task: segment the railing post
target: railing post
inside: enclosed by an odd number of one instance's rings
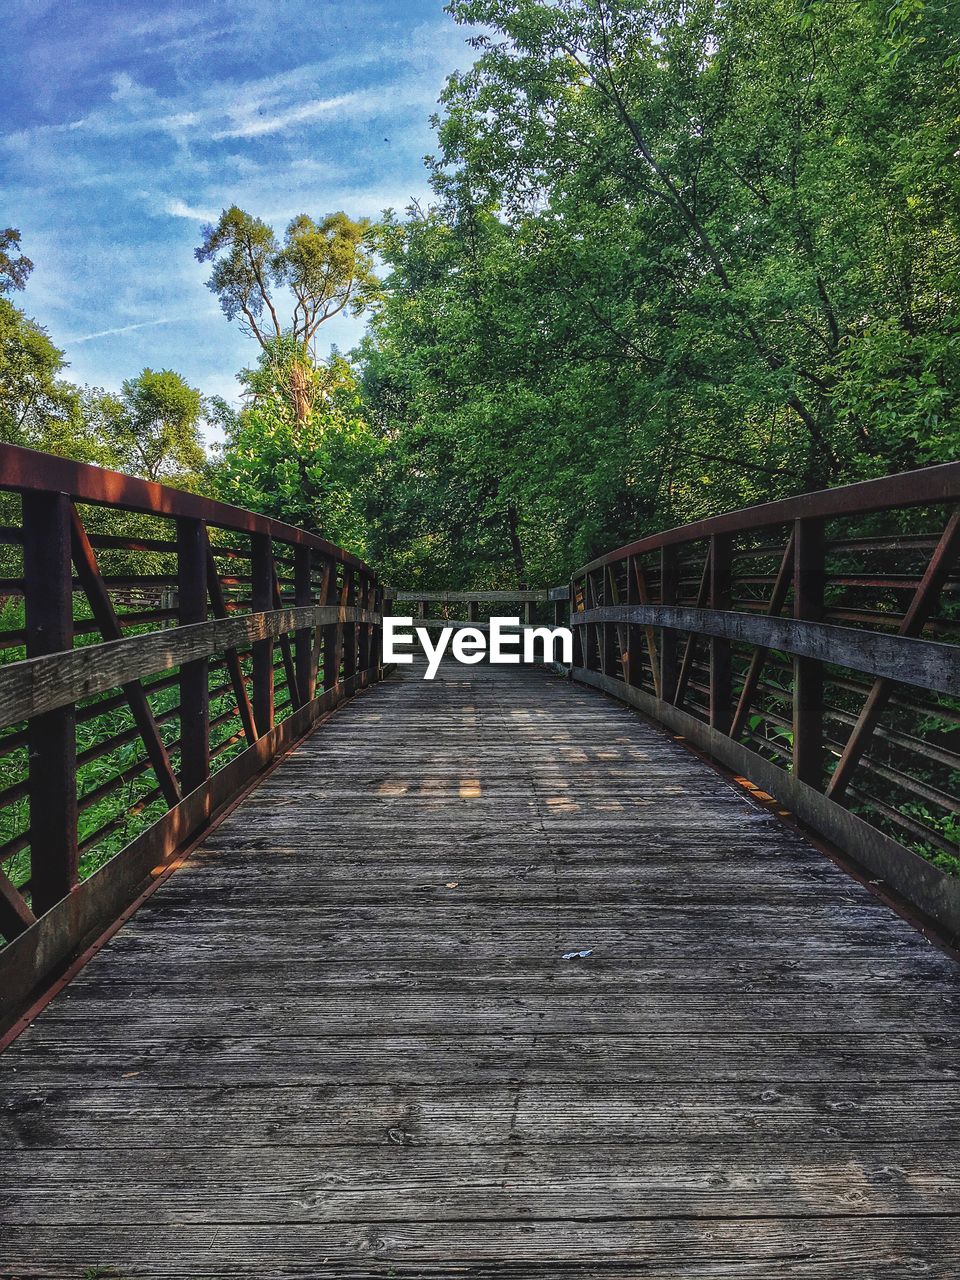
[[[621,654],[624,681],[632,686],[641,684],[642,664],[639,627],[628,623],[622,627],[621,634],[626,642]],[[627,607],[639,604],[636,571],[636,557],[629,555],[626,559],[626,579],[625,594],[623,602]]]
[[[76,888],[78,873],[76,726],[75,705],[69,706],[34,717],[28,724],[31,875],[30,880],[32,911],[38,917]],[[26,491],[23,495],[23,556],[25,600],[26,651],[28,658],[72,649],[74,636],[72,594],[72,504],[67,494]]]
[[[617,632],[617,623],[606,622],[601,625],[602,646],[601,667],[603,674],[612,678],[616,678],[617,654],[616,638]],[[613,565],[607,565],[601,569],[601,603],[604,607],[616,605],[615,581]]]
[[[582,627],[582,666],[588,671],[593,669],[593,655],[596,639],[596,625],[589,623],[584,623]],[[583,601],[584,611],[590,611],[594,606],[594,593],[591,575],[588,571],[584,576],[583,583]]]
[[[383,678],[383,629],[382,618],[387,612],[387,603],[385,589],[382,583],[377,582],[374,590],[373,609],[381,615],[381,623],[373,628],[371,665],[375,668],[374,679],[379,680]]]
[[[731,721],[732,677],[730,641],[713,636],[710,641],[710,669],[709,722],[711,727],[721,733],[728,733]],[[709,607],[714,610],[729,609],[731,601],[732,536],[725,534],[713,534],[710,541]]]
[[[467,621],[472,624],[476,623],[478,614],[478,602],[473,600],[468,602],[467,611]]]
[[[295,659],[297,684],[302,705],[310,702],[315,696],[315,674],[311,628],[299,628],[295,634]],[[309,547],[297,545],[294,550],[294,572],[295,604],[299,607],[307,607],[313,604],[312,569],[312,552]]]
[[[338,640],[340,628],[336,622],[322,627],[322,645],[323,687],[325,691],[334,688],[338,682],[339,676],[340,648]],[[331,560],[325,560],[320,596],[320,604],[333,606],[339,603],[337,579],[337,564]]]
[[[664,627],[661,632],[660,660],[661,664],[661,697],[664,702],[671,703],[675,702],[679,669],[678,632]],[[661,576],[660,603],[667,606],[674,606],[678,603],[679,585],[679,559],[677,545],[666,545],[661,548]]]
[[[819,789],[822,785],[824,750],[823,717],[823,666],[818,659],[794,656],[793,662],[793,773],[796,778]],[[825,561],[823,520],[802,518],[794,522],[794,618],[809,622],[820,622],[823,614]]]
[[[577,668],[584,668],[586,664],[585,654],[587,647],[587,639],[584,633],[585,628],[581,625],[574,625],[574,614],[579,611],[577,607],[577,584],[576,579],[571,579],[569,587],[569,599],[568,603],[569,621],[573,636],[573,660],[572,667]]]
[[[185,663],[180,667],[179,684],[180,728],[180,780],[182,793],[186,794],[204,783],[209,775],[209,659],[203,658]],[[178,586],[178,619],[180,626],[207,622],[208,572],[208,543],[206,530],[203,520],[181,517],[177,521]]]
[[[358,670],[362,673],[366,673],[370,665],[371,639],[369,623],[360,623],[357,628],[358,640]],[[360,587],[358,595],[358,607],[368,611],[371,607],[372,587],[372,580],[368,574],[362,573],[360,577]]]
[[[345,684],[355,676],[357,669],[357,628],[355,623],[344,623],[343,675]],[[345,608],[352,608],[356,603],[356,575],[354,570],[350,565],[345,565],[343,586],[341,596],[341,602]]]
[[[274,724],[274,695],[273,638],[253,642],[252,649],[253,679],[253,705],[258,731],[261,736],[271,730]],[[271,537],[264,534],[251,534],[251,555],[252,577],[251,606],[253,612],[268,612],[272,610],[274,601],[274,569]]]

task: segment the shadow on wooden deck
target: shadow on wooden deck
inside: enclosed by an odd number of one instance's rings
[[[536,670],[446,665],[433,684],[407,669],[342,709],[278,768],[56,998],[0,1061],[0,1276],[78,1278],[98,1267],[117,1277],[557,1277],[947,1278],[959,1274],[960,990],[956,966],[810,846],[677,744],[613,701]]]

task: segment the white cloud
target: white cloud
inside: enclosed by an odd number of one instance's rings
[[[170,216],[203,223],[216,223],[219,217],[219,212],[212,209],[198,209],[190,207],[183,199],[173,198],[165,201],[163,207],[165,212]],[[150,193],[144,193],[149,197]]]

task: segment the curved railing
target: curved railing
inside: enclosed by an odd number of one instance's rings
[[[0,447],[0,598],[0,933],[11,943],[0,952],[0,1014],[9,1012],[86,939],[103,930],[267,765],[340,701],[379,676],[382,589],[365,563],[316,535],[208,498],[5,444]]]
[[[960,860],[958,811],[960,696],[960,467],[957,463],[802,496],[726,514],[641,539],[589,563],[575,573],[571,586],[571,618],[576,632],[573,677],[627,700],[773,797],[920,909],[960,937]]]

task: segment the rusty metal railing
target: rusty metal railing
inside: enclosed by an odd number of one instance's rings
[[[365,563],[316,535],[210,499],[71,461],[3,444],[0,448],[0,759],[0,932],[9,944],[0,951],[0,1017],[8,1016],[38,982],[117,916],[151,879],[275,758],[337,703],[380,676],[382,587]]]
[[[926,913],[960,936],[960,827],[958,730],[960,726],[960,464],[950,464],[749,508],[641,539],[594,560],[573,574],[570,618],[575,630],[574,678],[620,696],[770,794]]]

